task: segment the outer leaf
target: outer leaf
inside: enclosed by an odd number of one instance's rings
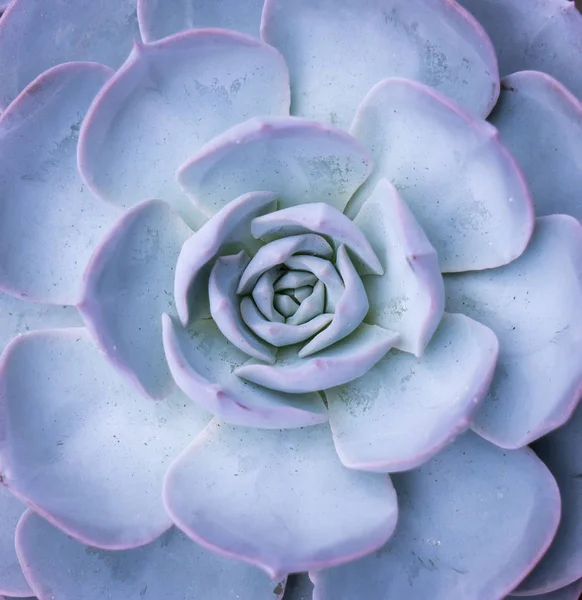
[[[392,472],[412,469],[424,463],[469,427],[471,415],[484,397],[492,377],[498,350],[498,342],[492,331],[479,323],[462,315],[445,314],[423,357],[416,358],[407,353],[391,351],[363,377],[342,386],[326,390],[331,425],[337,450],[341,460],[347,467],[380,472]]]
[[[536,567],[517,589],[516,595],[526,595],[546,593],[567,585],[582,577],[582,460],[579,449],[582,432],[582,405],[580,405],[566,424],[535,443],[533,449],[549,468],[558,482],[562,499],[563,514],[557,534],[550,548]]]
[[[86,600],[141,600],[149,596],[158,600],[176,600],[184,598],[206,600],[281,600],[286,581],[273,582],[258,570],[215,555],[193,543],[174,527],[146,546],[130,550],[112,552],[84,546],[68,537],[31,511],[27,511],[18,526],[17,541],[19,555],[36,594],[43,600],[54,597],[63,600],[79,598]]]
[[[499,140],[496,131],[487,123],[473,118],[440,94],[425,86],[404,79],[390,79],[380,83],[371,90],[361,103],[350,132],[371,150],[376,162],[375,172],[358,194],[350,215],[357,209],[358,200],[365,200],[380,178],[386,178],[395,185],[438,253],[441,268],[445,273],[495,267],[509,262],[521,254],[529,241],[533,225],[533,211],[528,189],[516,164]]]
[[[28,597],[33,593],[22,572],[15,549],[14,538],[17,524],[26,507],[23,503],[13,496],[7,488],[0,484],[0,594],[9,594],[14,597]]]
[[[259,38],[259,28],[264,0],[216,0],[209,2],[205,0],[137,0],[138,15],[141,34],[143,39],[148,42],[166,37],[177,32],[195,28],[204,28],[208,27],[234,30]]]
[[[439,323],[444,311],[444,287],[436,252],[411,212],[390,182],[381,179],[356,216],[354,222],[370,241],[380,259],[385,272],[380,276],[363,277],[363,281],[370,305],[367,321],[398,332],[399,338],[394,347],[420,357]]]
[[[45,305],[31,302],[0,292],[0,353],[15,335],[37,329],[50,329],[60,327],[73,327],[82,325],[82,321],[75,308],[68,306]]]
[[[489,600],[500,600],[521,580],[550,544],[560,518],[560,500],[558,488],[550,473],[528,448],[506,452],[469,432],[421,468],[394,477],[400,508],[399,524],[394,537],[380,550],[360,560],[338,568],[311,574],[315,582],[314,600],[352,600],[356,598],[390,598],[412,600],[448,600],[465,598]]]
[[[229,422],[244,426],[266,428],[301,427],[327,421],[327,410],[318,394],[305,394],[297,395],[280,392],[247,383],[235,375],[233,371],[247,360],[247,356],[227,341],[211,320],[203,320],[195,322],[190,330],[185,330],[164,314],[163,322],[164,346],[169,367],[177,384],[188,397],[204,409]]]
[[[130,206],[144,198],[157,197],[184,208],[182,195],[175,182],[175,171],[183,162],[217,134],[234,125],[257,115],[279,115],[288,113],[289,101],[288,75],[284,61],[276,50],[252,38],[233,32],[218,30],[195,30],[178,34],[155,43],[136,46],[126,62],[97,97],[81,130],[79,150],[79,167],[86,182],[101,197],[122,206]]]
[[[582,299],[582,227],[575,219],[562,215],[538,218],[535,234],[525,253],[519,259],[503,268],[487,271],[446,276],[447,310],[462,312],[490,327],[500,340],[500,352],[498,364],[489,393],[474,418],[473,429],[501,447],[517,448],[529,443],[564,423],[569,417],[579,399],[582,388],[582,364],[576,359],[582,340],[582,317],[580,310]]]
[[[161,480],[168,464],[207,422],[207,417],[197,412],[183,396],[177,393],[163,403],[154,403],[126,387],[116,376],[109,363],[93,345],[87,332],[82,327],[29,333],[15,339],[6,349],[0,362],[0,470],[5,485],[34,509],[67,533],[86,544],[112,549],[133,547],[149,542],[168,528],[170,523],[161,503]]]
[[[485,117],[494,105],[499,91],[496,59],[491,43],[478,23],[455,3],[439,0],[266,0],[261,29],[262,38],[280,50],[287,61],[291,73],[292,99],[292,113],[347,129],[362,98],[378,82],[388,77],[402,77],[430,85],[464,105],[468,111],[479,117]]]
[[[523,170],[532,193],[536,215],[540,216],[558,213],[570,214],[582,219],[582,199],[580,195],[582,182],[582,104],[559,83],[544,73],[532,71],[524,71],[507,76],[503,79],[501,97],[489,120],[499,131],[502,140],[507,146]]]
[[[582,18],[573,1],[563,0],[529,0],[526,4],[521,0],[506,0],[502,3],[492,0],[460,0],[461,4],[471,11],[490,36],[495,48],[499,63],[499,69],[502,76],[519,71],[529,69],[545,72],[556,78],[582,99]],[[569,60],[562,60],[567,56]]]
[[[79,298],[82,272],[101,237],[117,216],[117,211],[100,201],[84,186],[76,167],[76,145],[80,124],[94,96],[111,75],[110,69],[93,63],[67,63],[44,73],[25,89],[0,117],[0,160],[3,166],[0,187],[0,287],[16,295],[40,302],[59,304],[74,304]]]
[[[214,214],[233,198],[248,192],[258,190],[270,190],[278,193],[281,208],[316,202],[327,202],[342,212],[351,196],[366,179],[371,172],[371,161],[369,153],[362,145],[344,132],[318,123],[292,117],[263,117],[253,119],[232,128],[208,143],[179,169],[177,177],[181,186],[191,197],[197,207],[207,215]]]
[[[135,0],[61,0],[14,0],[3,15],[0,25],[0,107],[5,108],[25,86],[47,69],[70,61],[95,61],[116,69],[127,56],[138,33],[135,5]],[[77,91],[82,90],[83,85],[77,85]]]
[[[163,398],[173,390],[174,384],[164,357],[160,316],[164,312],[175,312],[173,297],[174,270],[182,245],[192,233],[182,220],[174,214],[166,203],[154,200],[142,203],[126,213],[105,238],[91,260],[84,277],[84,292],[79,308],[90,331],[113,365],[142,392],[154,398]]]
[[[329,432],[326,425],[283,431],[233,427],[214,420],[168,471],[164,494],[167,509],[178,526],[200,543],[222,553],[259,566],[273,576],[345,562],[371,551],[384,543],[394,530],[397,516],[396,497],[388,476],[348,471],[337,460]]]

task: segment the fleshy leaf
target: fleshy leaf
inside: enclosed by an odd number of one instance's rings
[[[580,193],[582,183],[582,103],[555,80],[543,73],[532,71],[524,71],[504,77],[500,98],[490,118],[491,123],[498,129],[502,140],[507,146],[523,170],[531,191],[537,216],[563,213],[582,218],[582,198]]]
[[[36,594],[41,598],[81,598],[85,600],[142,600],[149,597],[159,600],[176,600],[180,598],[234,600],[280,600],[286,581],[274,582],[257,570],[228,559],[219,557],[191,541],[181,532],[172,528],[150,544],[136,549],[113,552],[85,546],[71,539],[31,511],[27,511],[18,526],[17,541],[19,555]],[[274,590],[278,584],[281,593],[275,595]]]
[[[160,39],[178,32],[196,28],[215,28],[235,30],[258,38],[262,11],[264,0],[214,0],[210,2],[204,0],[137,0],[139,25],[143,40],[149,42]]]
[[[345,383],[366,374],[393,346],[398,334],[380,327],[362,323],[352,334],[330,347],[306,358],[298,357],[298,347],[289,347],[282,349],[279,353],[277,362],[273,365],[268,365],[252,360],[234,369],[235,374],[247,380],[274,390],[282,390],[293,394],[318,391]]]
[[[171,525],[161,501],[161,481],[168,464],[208,421],[178,391],[164,402],[157,403],[144,398],[118,378],[107,360],[94,346],[87,331],[83,327],[27,333],[17,338],[7,347],[0,361],[0,470],[4,484],[35,510],[68,534],[89,545],[112,549],[134,547],[151,541]]]
[[[97,3],[93,0],[13,0],[0,21],[0,109],[5,108],[32,80],[51,67],[72,61],[95,61],[116,69],[125,59],[138,32],[135,4],[135,0],[102,0]],[[76,95],[80,94],[86,84],[78,82]],[[62,95],[61,102],[68,95]]]
[[[577,220],[564,215],[537,218],[535,233],[525,253],[511,264],[495,270],[446,276],[447,310],[464,313],[490,327],[500,340],[499,360],[489,392],[474,418],[473,429],[500,447],[517,448],[526,445],[564,423],[569,417],[579,399],[582,388],[582,364],[573,358],[578,355],[582,336],[582,315],[579,308],[582,303],[582,228]]]
[[[292,317],[296,313],[299,306],[298,302],[288,295],[284,294],[277,294],[274,298],[274,304],[279,313],[288,318]]]
[[[555,538],[550,548],[536,567],[516,590],[516,596],[546,593],[567,585],[582,577],[582,458],[579,451],[582,432],[582,405],[579,405],[567,423],[536,442],[533,446],[534,451],[550,470],[556,479],[560,490],[562,501],[562,518]]]
[[[490,37],[494,45],[499,62],[499,71],[502,76],[528,69],[545,72],[559,80],[582,100],[582,18],[573,1],[555,0],[535,0],[525,3],[521,0],[504,0],[502,4],[496,0],[460,0],[460,4],[473,13]],[[562,60],[567,56],[569,60]]]
[[[551,541],[560,518],[560,496],[556,483],[543,463],[527,448],[506,452],[469,432],[419,469],[394,476],[393,481],[398,494],[400,512],[397,530],[392,539],[380,550],[348,565],[310,575],[315,582],[314,599],[319,600],[351,600],[355,598],[388,598],[412,600],[500,599],[510,592],[541,556]]]
[[[233,198],[241,194],[256,190],[270,190],[278,193],[281,208],[313,202],[326,202],[342,212],[353,194],[369,175],[372,167],[369,152],[356,140],[342,131],[316,123],[293,117],[269,118],[262,117],[250,120],[229,130],[213,139],[179,169],[177,177],[179,183],[201,211],[208,215],[214,214]]]
[[[468,111],[479,117],[486,117],[495,103],[499,90],[496,58],[491,43],[478,23],[455,3],[437,0],[266,0],[261,28],[263,40],[281,50],[289,66],[292,91],[291,113],[347,129],[362,98],[378,82],[388,77],[402,77],[430,85],[464,105]]]
[[[325,286],[322,281],[318,281],[309,294],[305,298],[301,299],[301,303],[298,309],[293,316],[289,317],[286,322],[291,325],[300,325],[308,321],[324,311],[325,307]],[[311,288],[299,288],[296,292],[300,299],[303,295],[300,290]]]
[[[75,327],[83,324],[76,308],[69,306],[45,305],[31,302],[0,292],[0,354],[14,336],[31,330]]]
[[[552,592],[535,596],[535,600],[579,600],[582,593],[582,580],[579,580],[565,587]],[[515,592],[506,598],[506,600],[515,600]]]
[[[324,284],[326,291],[326,296],[325,309],[329,312],[334,312],[336,306],[344,291],[344,285],[342,280],[333,264],[329,261],[316,256],[299,255],[295,255],[285,261],[285,266],[293,270],[304,270],[312,273]]]
[[[327,313],[320,314],[308,321],[298,325],[268,321],[258,309],[250,297],[246,296],[241,299],[240,307],[242,319],[251,330],[260,338],[266,342],[276,347],[280,347],[299,343],[311,338],[330,323],[335,316]]]
[[[111,71],[100,65],[89,63],[67,63],[44,73],[24,90],[0,117],[0,155],[2,163],[2,176],[0,183],[0,285],[3,290],[35,301],[56,304],[73,304],[78,300],[83,270],[101,237],[117,217],[117,211],[96,198],[86,188],[77,172],[76,145],[80,123],[95,95],[111,75]],[[19,1],[12,6],[23,5]]]
[[[498,350],[498,341],[490,329],[463,315],[445,314],[422,359],[399,351],[390,352],[363,377],[339,387],[326,390],[331,428],[340,459],[349,468],[382,472],[402,471],[417,467],[425,462],[469,427],[471,415],[486,393],[492,377]]]
[[[225,207],[190,238],[183,246],[176,265],[174,291],[176,309],[181,321],[184,325],[193,320],[205,317],[209,314],[208,287],[208,280],[214,260],[226,245],[246,245],[247,239],[251,237],[250,222],[256,216],[264,213],[276,198],[275,194],[268,192],[254,192],[240,196]]]
[[[254,237],[268,240],[273,236],[279,237],[311,231],[328,237],[336,244],[343,244],[353,253],[355,264],[363,267],[359,271],[362,275],[369,274],[382,275],[382,267],[373,249],[367,239],[348,217],[328,204],[319,202],[306,207],[299,205],[280,210],[255,218],[251,224],[251,230]]]
[[[26,508],[24,504],[10,493],[8,489],[0,484],[0,594],[8,594],[14,597],[24,597],[29,596],[33,593],[24,576],[16,553],[14,541],[15,533],[18,522]]]
[[[236,293],[238,281],[249,261],[249,256],[242,251],[236,255],[224,256],[217,259],[210,273],[209,284],[210,311],[215,323],[225,337],[241,351],[257,359],[273,363],[276,357],[275,350],[260,340],[249,331],[242,319],[238,305],[240,300]]]
[[[444,287],[436,252],[407,206],[403,201],[394,187],[386,180],[380,180],[372,193],[353,220],[370,242],[378,255],[384,268],[384,275],[364,277],[363,281],[370,305],[370,310],[367,321],[400,333],[395,348],[421,356],[439,323],[444,311]]]
[[[451,272],[490,268],[510,262],[522,253],[528,242],[533,226],[533,209],[527,186],[517,165],[500,141],[496,130],[487,123],[473,118],[445,97],[425,86],[403,79],[390,79],[380,83],[369,92],[358,109],[350,132],[371,150],[376,163],[376,170],[357,195],[360,200],[365,200],[380,178],[386,178],[395,185],[437,252],[442,271]],[[358,209],[356,199],[351,210]]]
[[[269,428],[302,427],[327,421],[327,410],[318,394],[306,394],[296,395],[267,389],[244,381],[233,373],[234,369],[245,362],[248,357],[225,339],[212,320],[202,320],[195,322],[189,330],[184,329],[165,314],[163,322],[164,346],[169,367],[177,384],[192,401],[225,421],[243,426]]]
[[[286,320],[282,314],[278,312],[274,306],[274,298],[275,296],[274,283],[281,273],[282,269],[278,266],[269,269],[260,276],[253,288],[251,293],[254,301],[257,307],[266,318],[270,321],[282,323]],[[238,288],[238,281],[240,276],[236,282]]]
[[[291,290],[308,286],[314,286],[318,281],[316,276],[310,272],[298,270],[291,271],[287,271],[278,278],[274,285],[274,291]]]
[[[303,286],[299,287],[294,290],[292,295],[300,302],[302,302],[310,296],[315,290],[318,285],[322,285],[323,295],[324,300],[325,298],[325,287],[322,282],[318,281],[315,286]],[[320,310],[316,312],[320,312],[324,309],[320,309]],[[294,271],[288,271],[291,273]]]
[[[79,144],[79,168],[86,182],[101,197],[122,206],[129,206],[144,198],[157,197],[177,205],[184,211],[191,205],[176,185],[175,171],[183,162],[217,134],[234,125],[257,115],[279,115],[288,113],[289,101],[288,73],[283,59],[276,50],[254,39],[235,32],[218,30],[192,30],[149,44],[137,45],[126,62],[97,96],[81,129]]]
[[[338,249],[336,255],[336,268],[344,284],[344,291],[336,303],[333,319],[329,326],[317,335],[298,351],[298,356],[304,358],[326,349],[335,343],[343,339],[354,331],[361,324],[369,309],[368,299],[362,281],[349,256],[345,246],[341,245]]]
[[[182,220],[173,213],[168,205],[161,201],[154,200],[141,203],[126,213],[104,239],[91,260],[84,277],[84,291],[79,307],[89,331],[114,366],[139,390],[153,398],[160,399],[171,393],[174,385],[164,357],[160,317],[163,312],[174,312],[173,290],[174,268],[182,246],[192,233]]]
[[[397,521],[397,500],[388,476],[347,470],[337,459],[328,427],[324,425],[288,430],[263,430],[235,427],[214,420],[171,466],[165,479],[164,500],[174,522],[191,537],[209,548],[260,567],[274,577],[287,573],[343,563],[380,547],[392,534]]]
[[[239,294],[247,294],[251,292],[253,287],[263,272],[277,265],[282,263],[295,254],[316,255],[325,258],[330,258],[333,254],[333,249],[326,239],[320,235],[308,233],[277,239],[261,247],[253,257],[242,276],[237,290]]]

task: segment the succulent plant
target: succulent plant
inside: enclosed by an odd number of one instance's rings
[[[582,408],[577,408],[582,388],[582,20],[574,2],[560,0],[51,0],[12,0],[0,21],[0,473],[0,594],[44,600],[262,600],[312,598],[318,600],[501,600],[509,596],[575,600],[582,590]]]

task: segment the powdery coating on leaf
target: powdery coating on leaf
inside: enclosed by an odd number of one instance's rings
[[[384,547],[358,561],[333,569],[310,574],[315,582],[314,600],[348,600],[361,599],[452,600],[463,599],[500,600],[508,594],[542,556],[552,540],[560,518],[560,497],[556,482],[541,461],[528,448],[512,451],[504,451],[469,432],[420,468],[393,477],[399,500],[400,515],[396,533]]]
[[[454,272],[495,267],[512,261],[522,253],[530,238],[534,219],[532,203],[527,186],[519,169],[492,126],[472,117],[447,98],[426,86],[405,79],[388,79],[375,86],[362,101],[351,128],[351,133],[371,150],[376,166],[374,173],[360,190],[346,213],[352,216],[382,177],[393,183],[412,212],[438,254],[442,272]]]
[[[536,567],[518,588],[518,595],[527,595],[548,592],[568,584],[582,577],[582,459],[580,455],[580,441],[582,434],[582,405],[579,405],[567,423],[536,442],[532,447],[539,457],[548,467],[558,482],[562,499],[562,518],[555,538],[550,548]]]
[[[290,430],[262,430],[233,427],[214,420],[170,468],[165,481],[164,496],[167,509],[177,525],[196,541],[216,551],[260,567],[274,577],[287,573],[337,564],[352,560],[381,546],[393,533],[397,517],[396,497],[388,476],[350,471],[337,460],[328,428],[324,425]]]
[[[31,511],[27,511],[19,523],[16,542],[19,555],[36,594],[42,599],[56,598],[63,599],[81,598],[85,600],[140,600],[151,598],[158,600],[209,600],[213,598],[224,600],[277,600],[282,597],[286,580],[273,581],[260,571],[249,566],[217,556],[188,539],[182,532],[172,528],[151,543],[139,548],[113,552],[85,546],[68,537]],[[274,593],[277,586],[281,593]]]
[[[33,593],[24,576],[17,556],[14,544],[14,539],[17,523],[27,507],[22,502],[12,495],[6,487],[0,484],[0,594],[7,594],[18,597],[29,596]]]
[[[188,213],[189,204],[175,182],[175,170],[190,156],[196,152],[209,140],[226,129],[257,115],[284,115],[288,113],[289,101],[288,73],[283,59],[275,49],[247,36],[230,31],[208,29],[184,32],[151,44],[137,45],[123,66],[103,89],[94,102],[80,133],[79,150],[79,168],[87,184],[101,197],[121,206],[131,206],[143,198],[158,197],[175,204]]]
[[[59,304],[74,304],[79,298],[82,272],[99,240],[117,216],[117,211],[94,197],[83,184],[76,167],[76,146],[80,124],[94,96],[111,75],[110,69],[94,63],[67,63],[44,73],[25,89],[0,117],[0,161],[2,165],[2,177],[0,183],[0,288],[15,295],[40,302]]]
[[[246,246],[251,237],[250,224],[253,218],[267,211],[276,199],[276,194],[269,192],[253,192],[241,196],[233,200],[190,238],[183,246],[177,261],[175,272],[174,295],[177,312],[183,325],[195,319],[207,317],[209,312],[208,295],[208,280],[213,263],[225,246],[239,245]]]
[[[68,534],[87,544],[112,549],[134,547],[151,541],[171,525],[161,501],[161,480],[168,464],[208,421],[208,417],[195,410],[180,392],[163,402],[152,402],[124,385],[115,375],[105,357],[94,347],[86,330],[74,328],[28,333],[16,338],[6,349],[0,362],[0,470],[4,484],[35,510]]]
[[[380,259],[385,272],[380,276],[363,277],[363,282],[371,309],[366,317],[366,321],[400,333],[395,348],[421,356],[442,317],[444,309],[444,286],[436,252],[407,206],[391,183],[382,179],[360,209],[353,222],[366,235]]]
[[[101,243],[85,271],[83,295],[78,307],[91,334],[113,365],[141,392],[155,399],[161,399],[170,394],[175,387],[164,357],[160,316],[164,312],[175,312],[173,296],[174,269],[183,244],[193,232],[173,213],[168,205],[161,201],[154,200],[141,203],[126,213]]]
[[[41,73],[54,66],[71,61],[95,61],[116,69],[123,62],[138,34],[135,0],[37,0],[13,0],[0,20],[0,109],[6,107],[19,92]]]
[[[582,366],[577,358],[582,341],[582,317],[580,310],[582,299],[582,228],[577,220],[564,214],[537,218],[535,232],[527,249],[519,259],[504,267],[486,271],[445,276],[447,310],[465,313],[491,328],[500,340],[499,360],[489,392],[474,418],[473,429],[497,445],[508,448],[520,448],[565,423],[579,400],[582,387]]]
[[[491,38],[499,60],[499,69],[502,76],[524,70],[536,70],[545,72],[557,79],[582,100],[582,16],[577,10],[574,2],[569,0],[505,0],[501,2],[494,0],[460,0],[460,4],[472,12]]]
[[[381,472],[402,471],[417,467],[424,463],[469,427],[471,416],[486,394],[493,374],[499,346],[496,337],[490,329],[463,315],[445,314],[423,357],[417,358],[407,353],[392,351],[362,377],[342,386],[326,390],[331,426],[337,452],[343,463],[350,468]]]
[[[444,0],[266,0],[261,27],[262,38],[280,50],[287,61],[291,75],[292,98],[291,113],[347,129],[361,100],[372,87],[387,77],[404,77],[430,85],[464,105],[469,112],[481,118],[487,115],[495,104],[499,91],[496,57],[491,43],[478,23],[455,3]]]
[[[209,27],[235,30],[259,38],[259,29],[264,0],[211,0],[171,0],[137,0],[137,11],[142,39],[147,42],[162,38],[184,30]]]
[[[365,375],[393,346],[398,337],[397,333],[376,326],[362,323],[353,333],[330,347],[306,358],[300,358],[300,348],[293,346],[288,346],[280,350],[277,362],[273,365],[266,365],[252,359],[243,365],[235,368],[234,372],[237,376],[270,389],[285,391],[294,394],[319,391],[342,384]]]
[[[541,216],[559,213],[569,214],[582,219],[582,109],[582,103],[555,80],[543,73],[532,71],[525,71],[506,76],[502,82],[502,90],[499,101],[490,117],[490,121],[499,131],[502,140],[507,146],[523,170],[532,194],[536,215]]]
[[[202,408],[228,422],[244,426],[265,428],[300,427],[327,422],[327,409],[317,393],[296,395],[265,388],[243,381],[233,372],[249,358],[225,338],[212,320],[198,320],[188,329],[183,328],[168,316],[163,315],[164,348],[170,370],[177,384],[189,398]]]
[[[180,168],[177,175],[178,182],[199,210],[211,216],[238,195],[257,190],[271,190],[278,194],[280,208],[315,202],[325,202],[342,212],[350,198],[371,172],[372,164],[369,152],[357,140],[340,130],[314,122],[292,117],[259,117],[235,126],[212,140]]]

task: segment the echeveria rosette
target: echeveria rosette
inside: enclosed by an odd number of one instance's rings
[[[455,2],[414,0],[266,0],[69,2],[14,0],[0,21],[1,266],[0,378],[0,594],[46,598],[179,598],[186,592],[204,598],[281,598],[287,573],[310,570],[317,600],[375,597],[500,599],[508,594],[570,600],[580,592],[582,540],[578,453],[582,331],[580,312],[582,242],[577,157],[582,156],[581,69],[572,66],[572,49],[579,64],[582,20],[572,3],[555,0],[462,2],[480,22]]]

